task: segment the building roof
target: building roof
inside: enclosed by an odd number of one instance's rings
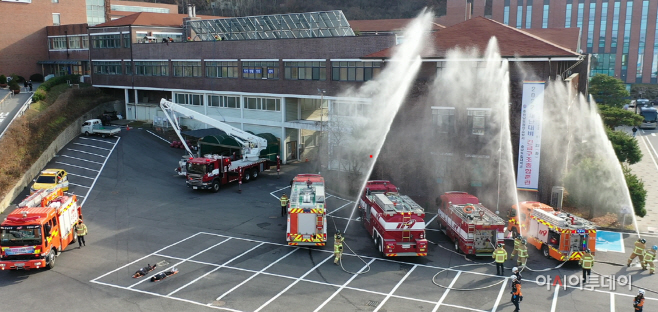
[[[572,57],[579,56],[579,54],[565,47],[538,36],[483,17],[477,17],[438,31],[431,34],[434,45],[433,49],[428,49],[420,55],[425,58],[442,58],[446,56],[447,51],[458,47],[465,48],[475,47],[481,51],[485,50],[491,37],[497,38],[501,56],[506,57],[542,57],[553,56]],[[393,47],[365,56],[367,58],[387,58],[391,56],[394,48]]]
[[[579,28],[575,27],[573,28],[545,28],[527,29],[523,29],[523,31],[542,38],[549,41],[566,48],[577,53],[580,49],[580,32]]]
[[[138,12],[124,17],[101,24],[96,25],[89,28],[126,26],[132,25],[133,26],[152,26],[175,27],[181,27],[183,24],[183,19],[189,16],[186,14],[169,14],[146,12]],[[196,17],[203,19],[218,19],[224,17],[214,16],[205,16],[199,15]]]
[[[350,20],[348,21],[353,30],[361,32],[387,32],[398,31],[403,29],[414,19],[380,19],[378,20]],[[446,27],[435,22],[434,21],[432,28],[433,32],[434,31],[445,28]]]

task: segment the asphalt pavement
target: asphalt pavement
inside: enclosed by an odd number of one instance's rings
[[[346,242],[353,252],[347,251],[343,257],[343,266],[348,271],[366,273],[357,275],[348,273],[333,264],[332,246],[309,248],[285,245],[286,220],[281,217],[278,197],[287,191],[291,177],[305,171],[305,163],[285,165],[279,177],[274,169],[243,185],[239,194],[237,184],[223,186],[218,193],[191,190],[173,170],[184,151],[170,148],[166,141],[143,129],[123,130],[119,138],[79,137],[66,146],[46,167],[66,169],[70,175],[71,191],[79,196],[89,233],[86,247],[71,246],[60,255],[53,270],[0,272],[0,303],[11,303],[11,311],[32,311],[44,308],[44,302],[67,311],[207,311],[216,310],[239,311],[512,311],[513,307],[509,301],[510,284],[508,278],[496,276],[490,259],[472,259],[450,251],[452,244],[444,234],[437,230],[436,207],[426,207],[427,238],[437,245],[430,245],[428,257],[382,258],[353,210],[355,200],[328,193],[327,206],[331,219],[329,235],[333,235],[335,228],[345,229]],[[523,272],[523,311],[577,311],[628,311],[639,286],[648,290],[645,312],[658,309],[658,281],[637,266],[625,267],[625,261],[637,236],[625,233],[612,233],[604,237],[611,251],[598,251],[595,272],[607,276],[615,275],[616,284],[613,289],[609,279],[590,283],[591,289],[581,288],[578,283],[568,284],[582,273],[576,263],[567,263],[557,269],[559,262],[541,257],[539,252],[530,247],[529,269]],[[179,273],[159,282],[150,282],[147,277],[172,267],[178,268]],[[131,277],[137,269],[156,262],[159,266],[145,278],[135,279]],[[650,244],[658,241],[658,237],[645,235]],[[562,276],[554,287],[547,279],[554,281],[556,276]],[[618,285],[630,278],[632,286]],[[509,260],[505,266],[512,267],[515,263]]]
[[[658,130],[639,130],[636,135],[643,157],[639,163],[631,166],[632,172],[638,176],[644,183],[645,190],[647,190],[647,195],[645,208],[647,212],[646,216],[642,218],[637,218],[638,228],[641,233],[651,233],[658,234],[658,154],[657,150],[658,144]],[[628,127],[628,133],[632,133]]]

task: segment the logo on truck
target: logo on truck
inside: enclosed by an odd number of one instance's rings
[[[398,229],[406,229],[404,228],[410,229],[413,227],[416,222],[414,219],[411,219],[407,222],[402,222],[398,223],[397,228]]]

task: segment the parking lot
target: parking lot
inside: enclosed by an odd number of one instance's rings
[[[513,311],[509,299],[510,285],[507,278],[496,276],[489,259],[467,259],[450,251],[451,243],[437,230],[435,208],[426,208],[427,238],[433,242],[426,257],[381,258],[360,222],[358,214],[351,215],[355,204],[352,200],[328,193],[327,200],[330,234],[346,228],[346,242],[354,253],[348,251],[343,258],[343,266],[348,271],[366,273],[357,275],[347,273],[333,263],[332,244],[317,249],[285,245],[285,218],[281,218],[277,198],[288,190],[290,178],[304,168],[303,164],[282,166],[281,178],[273,172],[260,175],[258,179],[242,185],[240,194],[237,185],[223,186],[219,193],[191,191],[174,171],[183,150],[172,149],[160,139],[141,129],[122,131],[121,138],[79,137],[66,146],[48,166],[69,171],[70,191],[82,196],[83,211],[89,231],[86,248],[70,247],[62,253],[55,268],[49,271],[0,272],[0,300],[12,300],[20,310],[35,309],[35,303],[25,293],[63,304],[91,298],[85,307],[71,307],[66,310],[131,311],[207,311],[215,309],[234,311]],[[636,266],[624,267],[627,254],[614,250],[620,241],[627,252],[635,239],[634,235],[613,233],[605,236],[612,246],[609,251],[597,253],[596,273],[632,276],[633,288],[618,286],[614,289],[600,285],[587,290],[575,285],[559,288],[538,283],[538,276],[580,276],[579,267],[572,262],[553,270],[559,263],[540,256],[538,251],[530,250],[529,267],[537,271],[524,271],[522,310],[540,311],[572,311],[584,306],[589,311],[630,311],[632,299],[638,288],[658,289],[658,282]],[[148,277],[172,267],[179,268],[179,273],[159,282],[150,282]],[[131,277],[137,269],[156,262],[160,265],[145,278],[135,279]],[[655,293],[647,292],[647,311],[658,305]],[[436,283],[454,290],[447,290],[432,283],[432,277],[442,271],[436,278]],[[655,244],[658,238],[647,237],[649,244]]]

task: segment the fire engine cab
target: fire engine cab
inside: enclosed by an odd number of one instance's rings
[[[388,181],[379,180],[377,181],[368,181],[359,202],[359,210],[365,227],[373,239],[379,251],[386,257],[401,256],[427,256],[427,242],[425,235],[424,209],[407,196],[398,194],[398,188]]]
[[[80,208],[77,203],[76,195],[68,196],[64,195],[61,188],[40,190],[28,197],[18,205],[18,208],[11,212],[0,226],[1,233],[0,244],[0,269],[26,270],[44,268],[50,269],[54,267],[56,257],[71,243],[75,241],[77,237],[74,230],[74,226],[78,219],[82,217]]]
[[[465,192],[452,191],[454,192],[447,192],[440,196],[441,204],[438,209],[438,219],[439,227],[448,237],[454,241],[454,245],[455,251],[477,256],[488,256],[492,255],[496,245],[504,241],[505,221],[480,203],[478,198]]]
[[[324,178],[317,174],[299,174],[292,180],[291,191],[288,206],[287,231],[286,239],[289,245],[301,245],[322,246],[326,245],[327,237],[325,199],[325,193]]]

